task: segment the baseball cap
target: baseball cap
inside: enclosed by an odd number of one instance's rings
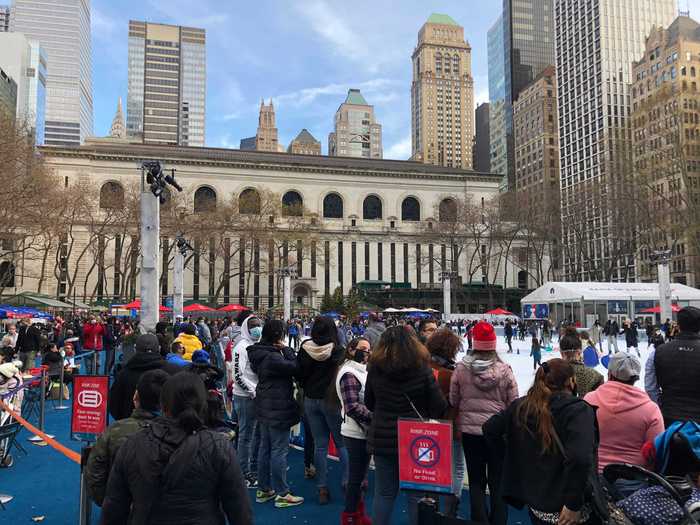
[[[608,369],[612,376],[622,381],[628,381],[633,377],[639,377],[641,372],[641,361],[635,356],[626,352],[616,352],[610,359]]]

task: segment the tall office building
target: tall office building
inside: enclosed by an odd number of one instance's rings
[[[17,83],[0,67],[0,118],[9,118],[13,120],[16,118],[17,94]]]
[[[637,280],[633,253],[637,250],[634,211],[624,195],[624,181],[620,175],[631,168],[630,124],[632,65],[644,52],[646,38],[654,26],[666,27],[675,19],[676,0],[599,0],[592,2],[572,2],[568,0],[556,0],[554,8],[556,23],[556,56],[559,116],[560,168],[562,199],[562,239],[565,280],[633,281]]]
[[[490,173],[490,130],[489,107],[489,103],[483,103],[478,105],[475,111],[475,133],[473,150],[472,154],[473,158],[472,162],[472,166],[475,171],[487,173]]]
[[[471,168],[474,130],[473,113],[473,79],[471,73],[471,49],[464,37],[464,28],[460,26],[448,15],[433,13],[419,31],[417,45],[412,55],[413,67],[413,79],[411,89],[412,127],[412,159],[431,164],[461,168]]]
[[[491,107],[491,171],[505,175],[501,190],[516,190],[515,180],[513,113],[513,105],[523,89],[529,84],[549,65],[554,63],[554,31],[553,0],[503,0],[503,8],[501,16],[488,32],[489,92]]]
[[[206,55],[206,43],[205,30],[201,29],[129,20],[129,53],[127,107],[127,134],[144,139],[144,143],[189,146],[205,146]]]
[[[10,15],[11,11],[9,6],[0,5],[0,32],[9,32],[10,28]]]
[[[7,33],[0,33],[0,66],[17,82],[17,101],[16,116],[21,125],[26,125],[28,129],[35,137],[36,143],[43,144],[46,103],[47,57],[39,42],[29,40],[21,33]]]
[[[44,143],[48,145],[78,145],[93,134],[93,112],[90,5],[90,0],[15,0],[11,10],[10,31],[22,33],[30,40],[38,41],[48,58],[48,74],[46,78],[46,99]]]
[[[271,99],[267,106],[262,99],[261,102],[259,116],[259,121],[255,141],[255,150],[261,151],[279,152],[278,131],[276,124],[276,120],[274,106]]]
[[[368,104],[359,89],[349,89],[345,102],[340,105],[335,115],[334,131],[329,134],[328,156],[343,156],[381,159],[383,157],[381,125],[375,121],[374,108]]]

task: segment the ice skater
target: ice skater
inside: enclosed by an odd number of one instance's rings
[[[536,371],[539,365],[541,367],[541,345],[537,337],[533,335],[531,345],[531,351],[530,355],[533,359],[533,370]]]

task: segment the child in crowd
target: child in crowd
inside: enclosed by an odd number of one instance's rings
[[[541,345],[537,337],[533,335],[532,339],[530,356],[533,357],[533,370],[537,370],[538,366],[541,366]]]

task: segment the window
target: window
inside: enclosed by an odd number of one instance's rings
[[[246,189],[239,195],[239,213],[253,215],[260,213],[261,205],[261,201],[259,193],[253,189]]]
[[[194,197],[194,212],[197,213],[214,211],[216,208],[216,202],[217,198],[216,193],[212,188],[204,186],[196,190]]]
[[[403,200],[402,205],[402,221],[420,221],[420,205],[417,199],[413,197],[408,197]]]
[[[122,208],[124,205],[124,191],[121,185],[115,182],[107,182],[101,187],[100,192],[99,205],[101,209],[113,209]]]
[[[15,268],[11,261],[3,261],[0,265],[0,288],[10,287],[9,288],[15,287]]]
[[[335,193],[330,193],[324,198],[323,205],[323,218],[343,218],[343,202],[342,197]]]
[[[303,212],[303,200],[301,196],[298,192],[294,191],[286,192],[282,198],[283,209],[282,212],[283,216],[302,216]]]
[[[366,197],[363,203],[363,219],[368,220],[375,220],[382,219],[382,202],[376,195],[371,195]]]
[[[457,205],[455,201],[450,198],[446,198],[441,201],[439,207],[439,222],[452,222],[456,221],[457,217]]]

